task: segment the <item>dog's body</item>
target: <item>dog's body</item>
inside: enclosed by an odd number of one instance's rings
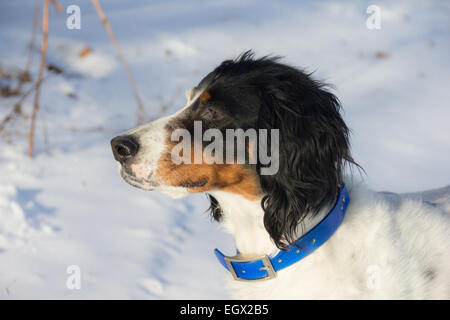
[[[256,282],[246,282],[236,281],[230,275],[228,283],[232,297],[240,299],[450,299],[449,220],[450,214],[430,204],[394,194],[375,193],[358,184],[353,185],[349,180],[346,184],[350,194],[350,202],[343,223],[329,240],[310,255],[289,267],[278,272],[276,279]],[[277,251],[262,223],[263,213],[258,202],[252,203],[234,195],[225,194],[216,196],[221,204],[224,213],[223,226],[225,230],[232,233],[236,240],[236,246],[243,259],[252,258]],[[306,225],[310,227],[315,226],[315,221]]]
[[[344,182],[344,171],[345,164],[356,164],[350,154],[347,128],[340,115],[339,101],[324,86],[300,70],[278,63],[276,58],[253,59],[252,53],[246,53],[234,61],[226,61],[203,79],[187,96],[188,102],[185,108],[175,114],[129,131],[111,141],[115,158],[121,163],[121,175],[131,185],[147,190],[156,189],[175,197],[184,196],[194,192],[206,192],[210,198],[212,217],[221,223],[225,230],[234,235],[239,259],[245,260],[265,255],[272,256],[319,224],[331,209]],[[350,180],[345,183],[350,195],[350,201],[343,221],[331,238],[305,258],[278,272],[276,279],[242,282],[230,278],[230,294],[236,298],[297,299],[303,298],[418,299],[450,298],[450,215],[436,206],[396,196],[371,192]],[[195,122],[201,122],[203,133],[213,128],[223,132],[229,129],[279,130],[279,140],[267,139],[271,156],[279,149],[276,159],[278,171],[265,176],[263,172],[268,165],[259,153],[254,163],[219,163],[205,161],[229,150],[222,144],[211,153],[202,153],[202,163],[174,163],[174,132],[196,133]],[[255,154],[251,152],[260,144],[244,139],[245,150],[250,161]],[[197,141],[192,143],[193,149],[207,150],[209,146]],[[181,152],[189,159],[196,157],[189,148]]]

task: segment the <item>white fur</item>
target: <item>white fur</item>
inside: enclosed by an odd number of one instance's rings
[[[165,143],[167,132],[164,128],[169,121],[177,116],[187,108],[191,106],[194,101],[203,93],[203,90],[190,90],[187,94],[187,104],[180,110],[168,116],[140,126],[123,133],[122,135],[133,135],[139,138],[139,151],[133,160],[133,163],[130,168],[134,176],[142,182],[132,182],[131,184],[145,190],[153,190],[156,184],[159,191],[174,198],[181,198],[190,194],[185,188],[170,186],[161,183],[161,178],[157,176],[156,172],[158,161],[166,147]],[[128,177],[121,175],[125,180],[129,181]],[[120,170],[123,168],[120,165]]]
[[[279,271],[276,279],[258,282],[242,282],[234,280],[230,274],[228,284],[232,298],[247,299],[450,299],[450,215],[442,210],[426,203],[393,194],[389,195],[373,192],[358,184],[353,185],[349,180],[346,184],[350,194],[350,202],[343,223],[332,237],[323,245],[304,259],[285,269]],[[251,202],[238,195],[222,192],[213,192],[224,212],[223,228],[234,235],[237,248],[243,258],[247,259],[265,254],[269,255],[275,253],[276,249],[263,225],[263,212],[258,201]],[[318,223],[318,218],[307,223],[303,232],[306,232]],[[323,211],[319,220],[323,217]]]

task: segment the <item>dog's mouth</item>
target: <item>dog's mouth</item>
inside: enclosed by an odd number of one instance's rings
[[[126,172],[126,170],[122,167],[120,170],[120,174],[123,179],[129,184],[134,187],[147,191],[153,191],[158,185],[157,183],[149,181],[143,179],[139,179],[132,175]]]

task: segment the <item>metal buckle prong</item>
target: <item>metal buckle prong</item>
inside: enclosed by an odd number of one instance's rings
[[[261,257],[250,260],[246,260],[238,259],[234,257],[230,257],[226,256],[224,258],[230,272],[235,280],[242,281],[246,282],[257,281],[272,279],[277,277],[277,274],[270,261],[269,257],[266,255]],[[267,271],[267,275],[263,277],[256,279],[246,279],[239,277],[237,273],[232,264],[232,262],[249,263],[258,261],[261,260],[264,266],[259,269]]]

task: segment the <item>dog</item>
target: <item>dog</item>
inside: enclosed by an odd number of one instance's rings
[[[202,192],[207,194],[213,219],[234,236],[237,254],[231,257],[215,251],[218,258],[229,274],[228,288],[231,296],[240,299],[450,299],[450,214],[439,206],[393,194],[372,192],[348,173],[348,168],[360,168],[350,154],[349,130],[342,118],[340,102],[325,84],[313,79],[311,74],[279,62],[281,58],[268,56],[257,58],[249,50],[233,60],[225,60],[187,93],[187,105],[177,113],[130,130],[112,139],[111,144],[114,156],[119,163],[121,177],[131,185],[146,190],[158,190],[174,198]],[[175,163],[172,151],[177,145],[173,138],[177,130],[195,135],[195,122],[202,124],[201,134],[212,128],[221,132],[231,129],[270,131],[277,130],[278,140],[265,138],[270,150],[276,150],[277,172],[262,175],[262,170],[268,167],[253,150],[260,143],[245,138],[245,155],[254,162],[224,162]],[[205,150],[206,142],[191,142],[193,149]],[[182,152],[186,160],[194,158],[193,152],[187,149]],[[209,155],[222,154],[226,143]]]

